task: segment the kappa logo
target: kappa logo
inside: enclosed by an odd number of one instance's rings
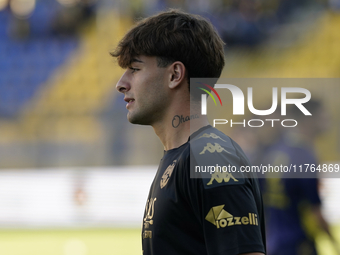
[[[177,161],[178,160],[174,160],[172,164],[168,166],[164,173],[163,174],[161,181],[160,180],[160,185],[161,189],[165,187],[169,180],[171,176],[174,169],[175,165]]]
[[[227,183],[232,179],[234,182],[238,182],[238,181],[231,173],[227,172],[216,172],[212,174],[211,177],[210,181],[206,184],[208,185],[212,185],[214,180],[218,183],[222,183],[223,181]]]
[[[220,152],[224,151],[228,153],[231,154],[231,153],[224,149],[220,144],[216,143],[214,143],[214,145],[211,143],[207,143],[207,144],[204,148],[200,154],[205,154],[206,151],[209,151],[211,153],[217,152],[218,153],[222,153]]]
[[[225,205],[221,205],[217,206],[211,208],[205,218],[206,220],[214,225],[218,228],[224,228],[228,226],[241,225],[254,225],[258,226],[258,223],[257,214],[253,213],[248,213],[248,216],[238,217],[232,215],[228,212],[223,209]]]
[[[209,133],[211,134],[204,133],[203,135],[198,138],[198,139],[203,138],[208,138],[219,139],[225,142],[227,141],[224,140],[219,136],[214,133]]]

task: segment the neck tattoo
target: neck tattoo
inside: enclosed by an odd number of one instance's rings
[[[172,120],[172,126],[175,128],[179,127],[180,125],[181,124],[185,122],[190,121],[190,120],[199,118],[199,115],[198,114],[194,114],[189,116],[184,117],[183,115],[175,115]]]

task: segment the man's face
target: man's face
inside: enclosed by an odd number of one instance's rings
[[[134,124],[151,125],[160,120],[164,115],[164,111],[167,107],[169,99],[167,92],[168,91],[167,84],[167,78],[169,78],[169,73],[167,72],[167,68],[161,68],[157,66],[157,57],[136,56],[131,64],[119,80],[116,86],[117,90],[125,95],[124,99],[127,103],[126,107],[128,111],[127,117],[130,122]]]

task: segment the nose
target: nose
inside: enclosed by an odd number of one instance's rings
[[[128,81],[126,71],[121,77],[119,81],[118,81],[116,85],[116,90],[117,88],[118,92],[124,93],[130,90],[130,83]]]

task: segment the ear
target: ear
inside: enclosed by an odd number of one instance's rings
[[[169,85],[168,85],[170,89],[173,89],[179,86],[186,78],[186,69],[183,63],[179,61],[176,61],[169,66],[169,72],[170,70],[169,77]]]

